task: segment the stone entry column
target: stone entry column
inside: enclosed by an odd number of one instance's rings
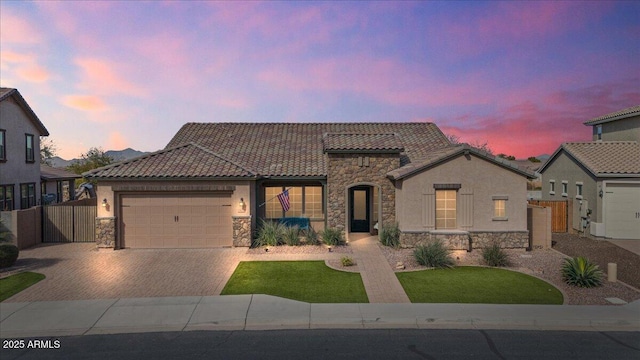
[[[108,248],[115,249],[116,237],[116,217],[97,217],[95,220],[95,232],[96,246],[99,248]]]
[[[233,246],[238,247],[250,247],[252,238],[251,233],[251,216],[232,216],[233,222]]]

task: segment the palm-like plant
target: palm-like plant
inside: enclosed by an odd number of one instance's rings
[[[590,262],[585,257],[576,257],[574,258],[566,258],[561,270],[563,279],[567,284],[575,286],[588,288],[600,286],[602,282],[603,274],[602,270],[599,269],[599,266]]]

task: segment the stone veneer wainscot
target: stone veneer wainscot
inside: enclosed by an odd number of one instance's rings
[[[114,249],[116,241],[116,217],[97,217],[95,220],[96,227],[95,231],[96,245],[99,248],[110,248]]]
[[[251,216],[233,216],[233,246],[240,247],[247,247],[251,246],[251,238],[252,240],[251,231]]]

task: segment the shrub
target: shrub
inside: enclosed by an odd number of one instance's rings
[[[352,266],[356,263],[353,262],[353,259],[347,256],[343,256],[341,259],[341,261],[342,265],[346,267],[351,266]]]
[[[400,232],[399,228],[398,223],[394,223],[390,225],[384,224],[380,233],[380,241],[383,245],[395,248],[398,248],[400,245]]]
[[[416,260],[420,265],[437,268],[450,268],[454,266],[454,261],[449,252],[439,240],[425,245],[418,245],[414,251],[414,256]]]
[[[258,231],[255,244],[257,246],[275,246],[279,245],[283,243],[284,233],[286,229],[283,225],[277,222],[274,222],[262,220],[260,229]]]
[[[320,243],[319,235],[318,234],[313,228],[309,227],[309,229],[305,231],[306,243],[310,245],[319,245]]]
[[[600,270],[598,265],[591,263],[586,259],[582,257],[577,257],[573,258],[566,258],[561,270],[563,279],[567,284],[575,286],[588,288],[600,286],[602,282],[603,274],[602,270]]]
[[[342,233],[339,229],[335,228],[325,228],[325,229],[322,233],[322,238],[323,242],[327,245],[333,246],[340,245],[344,243],[344,239]]]
[[[482,256],[485,262],[488,266],[497,267],[505,267],[510,265],[510,262],[508,256],[505,251],[501,248],[499,244],[495,243],[489,247],[482,249]]]
[[[283,234],[283,239],[286,244],[290,246],[296,246],[300,245],[299,232],[300,232],[298,227],[297,226],[294,226],[290,227],[285,227]]]
[[[17,246],[10,244],[2,244],[0,247],[0,268],[4,268],[12,266],[16,261],[19,255],[19,250]]]

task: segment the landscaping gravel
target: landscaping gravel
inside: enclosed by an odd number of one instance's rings
[[[552,249],[544,250],[536,250],[528,252],[524,250],[514,249],[508,249],[504,251],[508,254],[511,265],[505,269],[517,271],[537,277],[547,281],[563,292],[565,304],[576,305],[614,305],[605,298],[618,298],[628,302],[640,299],[640,291],[631,288],[619,282],[615,283],[608,282],[605,275],[603,285],[599,287],[586,289],[567,285],[562,279],[560,270],[566,255]],[[413,257],[413,249],[395,249],[379,245],[389,263],[395,271],[408,271],[423,270],[427,268],[418,264]],[[469,253],[463,250],[451,252],[457,266],[484,266],[480,248]],[[395,269],[399,261],[404,265],[404,269]],[[636,261],[636,272],[639,265]]]

